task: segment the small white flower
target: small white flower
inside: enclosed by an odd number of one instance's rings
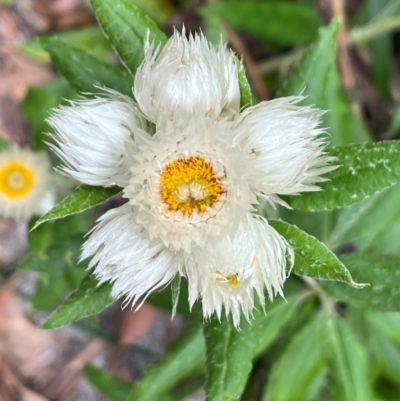
[[[240,94],[235,61],[230,51],[222,43],[216,48],[210,46],[203,34],[190,35],[188,40],[185,35],[185,30],[181,34],[176,31],[162,50],[151,45],[147,51],[144,61],[135,74],[134,89],[134,95],[142,111],[150,122],[156,123],[161,115],[172,120],[185,114],[190,117],[205,116],[215,119],[230,113],[239,111],[240,103]]]
[[[200,297],[206,319],[215,311],[220,318],[223,308],[226,314],[232,314],[235,326],[239,325],[241,312],[250,319],[256,294],[264,306],[264,289],[270,299],[280,293],[294,254],[285,240],[263,219],[254,213],[258,195],[272,202],[281,202],[279,194],[292,194],[319,189],[315,184],[322,181],[321,175],[334,168],[328,165],[330,158],[324,155],[323,129],[318,128],[322,112],[314,108],[296,106],[302,97],[284,98],[262,103],[239,113],[236,95],[231,96],[234,77],[226,73],[234,64],[233,56],[222,47],[216,50],[211,48],[202,36],[186,39],[176,33],[159,56],[148,55],[136,75],[135,96],[139,104],[110,90],[106,97],[89,100],[56,111],[50,122],[56,129],[57,152],[67,164],[63,171],[84,182],[97,185],[122,185],[128,203],[105,214],[83,247],[82,258],[93,256],[90,265],[99,281],[113,281],[112,296],[127,295],[127,302],[134,303],[151,292],[167,285],[178,274],[188,279],[190,306]],[[176,66],[175,48],[188,57]],[[153,136],[141,114],[155,124]],[[212,65],[218,65],[217,71],[226,71],[210,78],[207,74],[214,74]],[[185,68],[184,76],[176,75],[179,68]],[[216,97],[211,96],[217,86]],[[168,89],[178,87],[178,92]]]
[[[42,214],[48,211],[54,204],[54,193],[51,186],[49,170],[50,166],[47,156],[43,153],[38,153],[12,145],[9,149],[0,152],[0,215],[12,218],[28,218],[34,214]]]

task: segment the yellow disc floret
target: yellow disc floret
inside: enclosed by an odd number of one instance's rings
[[[169,210],[174,211],[180,210],[182,213],[191,215],[193,212],[202,213],[219,200],[223,190],[222,184],[220,180],[215,174],[212,165],[200,156],[194,156],[192,157],[179,159],[172,162],[165,167],[161,174],[161,197],[164,203],[168,205]]]
[[[9,162],[0,168],[0,192],[7,197],[13,199],[24,197],[30,193],[34,185],[35,181],[35,175],[33,171],[20,161],[13,161],[9,161]]]

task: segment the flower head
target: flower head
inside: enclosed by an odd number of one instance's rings
[[[164,48],[161,50],[152,44],[147,51],[143,62],[135,74],[134,95],[141,110],[149,121],[156,123],[161,116],[171,120],[183,117],[206,116],[213,119],[238,111],[240,106],[240,94],[235,61],[230,51],[222,43],[216,48],[210,46],[203,34],[191,35],[186,39],[184,29],[182,33],[175,32]]]
[[[280,293],[294,254],[286,241],[261,217],[254,213],[259,195],[273,202],[281,202],[279,194],[295,194],[316,189],[322,174],[332,169],[323,151],[324,144],[319,127],[321,111],[297,106],[302,97],[285,98],[259,104],[240,113],[234,88],[237,83],[236,73],[232,75],[233,57],[224,47],[212,49],[203,36],[185,37],[175,33],[158,57],[152,54],[146,57],[135,78],[135,102],[112,91],[94,100],[82,100],[67,108],[58,109],[50,120],[56,131],[57,152],[66,163],[63,171],[89,184],[122,185],[127,204],[105,213],[83,247],[82,258],[93,256],[90,265],[101,282],[112,280],[114,297],[125,295],[128,302],[134,303],[151,292],[168,284],[178,274],[188,279],[190,305],[201,298],[204,316],[232,314],[235,325],[239,325],[241,313],[250,319],[256,294],[264,306],[264,290],[270,299]],[[183,53],[187,58],[178,60],[185,73],[181,76],[177,74],[176,55]],[[153,135],[143,116],[156,125]],[[219,96],[211,96],[216,89]]]
[[[21,149],[15,145],[6,150],[0,152],[0,214],[6,217],[17,218],[27,218],[34,214],[42,214],[48,211],[54,204],[53,194],[50,187],[49,189],[50,179],[49,169],[50,165],[45,153],[35,153],[27,149]]]

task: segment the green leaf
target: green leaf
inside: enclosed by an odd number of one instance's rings
[[[370,134],[359,117],[355,113],[350,102],[343,93],[341,80],[339,74],[337,66],[333,65],[328,74],[325,89],[325,98],[324,103],[321,108],[329,111],[323,115],[323,126],[329,127],[329,134],[328,139],[333,146],[346,146],[352,143],[370,142],[371,138]]]
[[[347,283],[356,288],[362,288],[365,284],[358,284],[353,281],[350,273],[342,262],[320,241],[294,226],[281,221],[272,220],[268,223],[288,241],[293,250],[295,255],[294,266],[292,272],[301,275],[323,280],[339,281]]]
[[[201,8],[201,12],[208,17],[219,17],[225,21],[234,28],[250,33],[269,44],[281,46],[300,44],[311,40],[315,37],[319,25],[319,21],[313,9],[300,5],[287,2],[277,2],[271,3],[228,1],[230,2],[216,2]]]
[[[52,313],[48,319],[42,326],[43,329],[54,329],[68,324],[87,316],[97,314],[107,306],[113,302],[110,294],[111,292],[111,284],[107,282],[100,285],[98,283],[90,274],[82,282],[78,289],[72,293],[70,297],[58,308]]]
[[[388,311],[400,311],[400,298],[398,295],[398,290],[400,286],[399,259],[392,258],[390,259],[367,254],[354,254],[347,256],[342,256],[342,260],[356,280],[370,283],[370,286],[360,290],[354,289],[339,283],[321,283],[324,289],[332,296],[337,299],[351,304],[358,307],[364,308],[378,309]]]
[[[62,239],[58,238],[55,242],[51,243],[51,236],[54,232],[48,227],[44,226],[38,231],[42,234],[32,242],[31,249],[35,252],[31,252],[19,266],[19,270],[33,270],[39,272],[39,277],[35,292],[31,300],[35,309],[45,309],[54,307],[54,304],[65,294],[68,289],[75,288],[86,274],[84,265],[77,267],[77,260],[83,240],[83,234],[76,234],[65,236]]]
[[[127,0],[91,0],[92,7],[105,34],[117,52],[127,69],[134,75],[144,57],[144,46],[147,33],[149,32],[149,36],[150,44],[153,40],[156,46],[159,44],[163,45],[168,41],[166,37],[153,21],[151,20],[136,7]]]
[[[99,391],[103,394],[108,397],[113,401],[125,401],[128,399],[131,389],[132,385],[112,375],[106,370],[98,369],[90,365],[86,365],[84,369],[84,374],[89,383]]]
[[[205,388],[207,400],[217,401],[221,400],[234,400],[240,397],[252,368],[252,360],[271,345],[287,322],[294,317],[299,305],[299,299],[292,297],[286,303],[280,300],[275,300],[274,304],[270,307],[265,315],[260,307],[254,309],[254,319],[250,323],[243,320],[239,330],[234,327],[230,319],[223,318],[219,321],[215,316],[208,322],[204,326],[207,350],[207,379]]]
[[[9,145],[9,144],[6,140],[1,137],[0,138],[0,151],[8,149]]]
[[[43,225],[32,233],[30,230],[33,226],[37,220],[37,218],[32,218],[29,222],[28,226],[29,230],[28,235],[28,239],[30,251],[34,252],[34,253],[38,254],[45,251],[53,241],[54,237],[53,238],[54,233],[52,224],[47,224]]]
[[[55,36],[52,37],[41,37],[41,43],[45,50],[49,52],[53,62],[58,69],[77,90],[88,93],[103,93],[102,89],[95,86],[110,88],[127,95],[133,97],[132,89],[133,83],[132,77],[125,71],[110,64],[107,64],[92,56],[86,51],[74,47],[64,42]]]
[[[327,361],[323,353],[318,345],[321,341],[323,325],[324,320],[320,318],[316,318],[304,326],[302,330],[296,335],[292,339],[279,358],[274,364],[266,387],[266,391],[262,400],[265,401],[302,401],[311,399],[309,392],[313,389],[313,383],[321,381],[321,376],[325,377]]]
[[[64,272],[64,267],[60,270],[53,270],[49,272],[40,272],[36,285],[35,291],[34,292],[30,299],[32,306],[35,310],[42,310],[53,309],[58,300],[67,292],[68,288],[68,283],[65,277]]]
[[[131,401],[146,401],[163,400],[163,394],[174,386],[179,381],[196,373],[201,373],[204,369],[205,348],[201,325],[196,324],[185,331],[171,346],[163,357],[149,368],[144,377],[135,383],[130,398]]]
[[[49,139],[44,136],[52,130],[45,120],[49,117],[51,110],[59,104],[60,98],[57,96],[42,88],[37,88],[33,87],[29,88],[28,92],[21,106],[24,116],[30,124],[32,131],[32,145],[35,150],[41,150],[45,148],[44,140]]]
[[[328,26],[319,29],[318,40],[306,50],[301,59],[292,72],[279,94],[279,96],[296,96],[301,94],[307,97],[303,103],[319,107],[323,107],[324,104],[325,90],[331,68],[335,65],[336,55],[336,36],[339,30],[340,25],[338,20],[333,20]]]
[[[298,196],[281,196],[292,208],[308,211],[315,211],[330,210],[350,205],[360,201],[400,181],[400,141],[385,141],[387,142],[371,143],[341,147],[335,147],[329,150],[329,154],[337,159],[332,163],[340,167],[324,175],[328,181],[318,184],[322,191],[304,193]]]
[[[163,25],[167,23],[170,18],[175,14],[176,11],[173,0],[128,0],[134,4],[147,15],[159,24]]]
[[[368,371],[367,359],[363,348],[354,334],[344,320],[339,320],[332,316],[330,316],[327,321],[325,327],[325,331],[326,343],[324,348],[326,351],[332,367],[331,371],[337,391],[337,399],[344,401],[368,401],[373,400]]]
[[[399,229],[400,221],[400,184],[395,185],[356,204],[350,206],[341,210],[340,216],[334,229],[331,233],[329,241],[329,247],[334,248],[344,244],[350,244],[355,247],[358,252],[369,252],[379,254],[387,254],[395,251],[396,249],[400,251],[400,244],[392,239],[397,237],[393,232]]]
[[[399,382],[400,380],[399,374],[400,370],[400,351],[398,347],[380,331],[371,325],[369,324],[367,325],[368,331],[368,347],[372,352],[374,356],[375,361],[374,365],[378,365],[392,380]]]
[[[82,184],[72,193],[55,206],[54,208],[37,220],[32,230],[36,229],[41,224],[48,221],[59,219],[78,213],[93,207],[101,203],[120,192],[122,188],[116,187],[110,187],[106,188],[98,186],[98,187]]]
[[[239,60],[235,55],[234,59],[235,59],[236,66],[238,73],[239,86],[240,92],[240,106],[242,109],[248,107],[252,105],[252,94],[250,85],[247,79],[247,78],[244,66],[241,60]]]
[[[400,344],[400,312],[381,312],[370,310],[367,314],[367,320],[376,328],[394,341]]]
[[[72,235],[68,237],[60,239],[51,244],[48,248],[45,244],[38,244],[37,251],[42,247],[41,252],[35,253],[30,253],[24,261],[18,266],[19,270],[32,270],[45,273],[51,270],[56,271],[61,271],[66,264],[71,267],[75,266],[80,253],[80,248],[83,241],[83,235],[80,234],[76,235]]]

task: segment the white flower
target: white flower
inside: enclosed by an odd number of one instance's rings
[[[83,99],[70,103],[74,107],[60,106],[47,121],[56,130],[57,147],[49,145],[64,162],[65,166],[61,167],[61,171],[82,182],[91,185],[101,185],[105,186],[116,185],[122,186],[126,185],[129,179],[128,168],[126,164],[126,153],[125,142],[132,138],[136,129],[146,126],[146,122],[137,110],[136,104],[128,97],[114,91],[104,91],[105,98],[91,99],[93,100]]]
[[[106,97],[93,100],[83,100],[69,108],[57,109],[50,122],[56,129],[56,151],[67,164],[63,171],[84,182],[97,185],[121,184],[128,203],[105,214],[83,247],[82,258],[93,256],[90,265],[100,282],[113,281],[113,297],[127,295],[127,302],[134,303],[154,290],[165,287],[178,274],[188,279],[190,306],[200,297],[206,319],[215,311],[220,318],[223,308],[226,314],[232,314],[235,326],[239,325],[241,312],[250,319],[256,294],[264,306],[264,289],[270,299],[282,292],[282,287],[293,260],[293,252],[285,240],[260,216],[254,214],[258,195],[272,202],[281,202],[279,194],[292,194],[319,189],[314,185],[322,180],[321,175],[335,167],[327,165],[331,159],[324,155],[323,131],[318,127],[322,112],[313,108],[296,106],[302,97],[284,98],[262,103],[239,113],[238,102],[229,96],[232,78],[227,73],[222,81],[207,78],[207,66],[218,65],[217,71],[222,71],[222,62],[233,66],[233,57],[223,49],[212,50],[202,36],[187,40],[176,33],[169,43],[171,54],[176,47],[192,56],[185,59],[186,79],[177,93],[168,89],[168,83],[184,79],[176,74],[175,59],[163,50],[159,56],[147,56],[136,76],[135,96],[139,104],[110,90]],[[155,123],[153,136],[140,113]],[[211,96],[217,85],[217,96]],[[147,91],[153,85],[156,90]]]
[[[54,193],[51,186],[49,170],[50,166],[47,156],[43,153],[36,153],[27,149],[21,149],[14,144],[8,149],[0,152],[0,214],[5,217],[16,218],[28,218],[34,214],[42,214],[48,211],[54,204]]]
[[[156,123],[161,115],[172,120],[185,114],[190,117],[199,116],[207,116],[212,119],[216,119],[223,115],[239,111],[240,103],[240,94],[235,61],[230,51],[222,43],[216,48],[211,47],[203,34],[189,35],[189,40],[185,36],[185,30],[181,34],[176,31],[162,50],[151,45],[147,51],[144,61],[135,74],[134,89],[134,95],[143,113],[151,122]]]

